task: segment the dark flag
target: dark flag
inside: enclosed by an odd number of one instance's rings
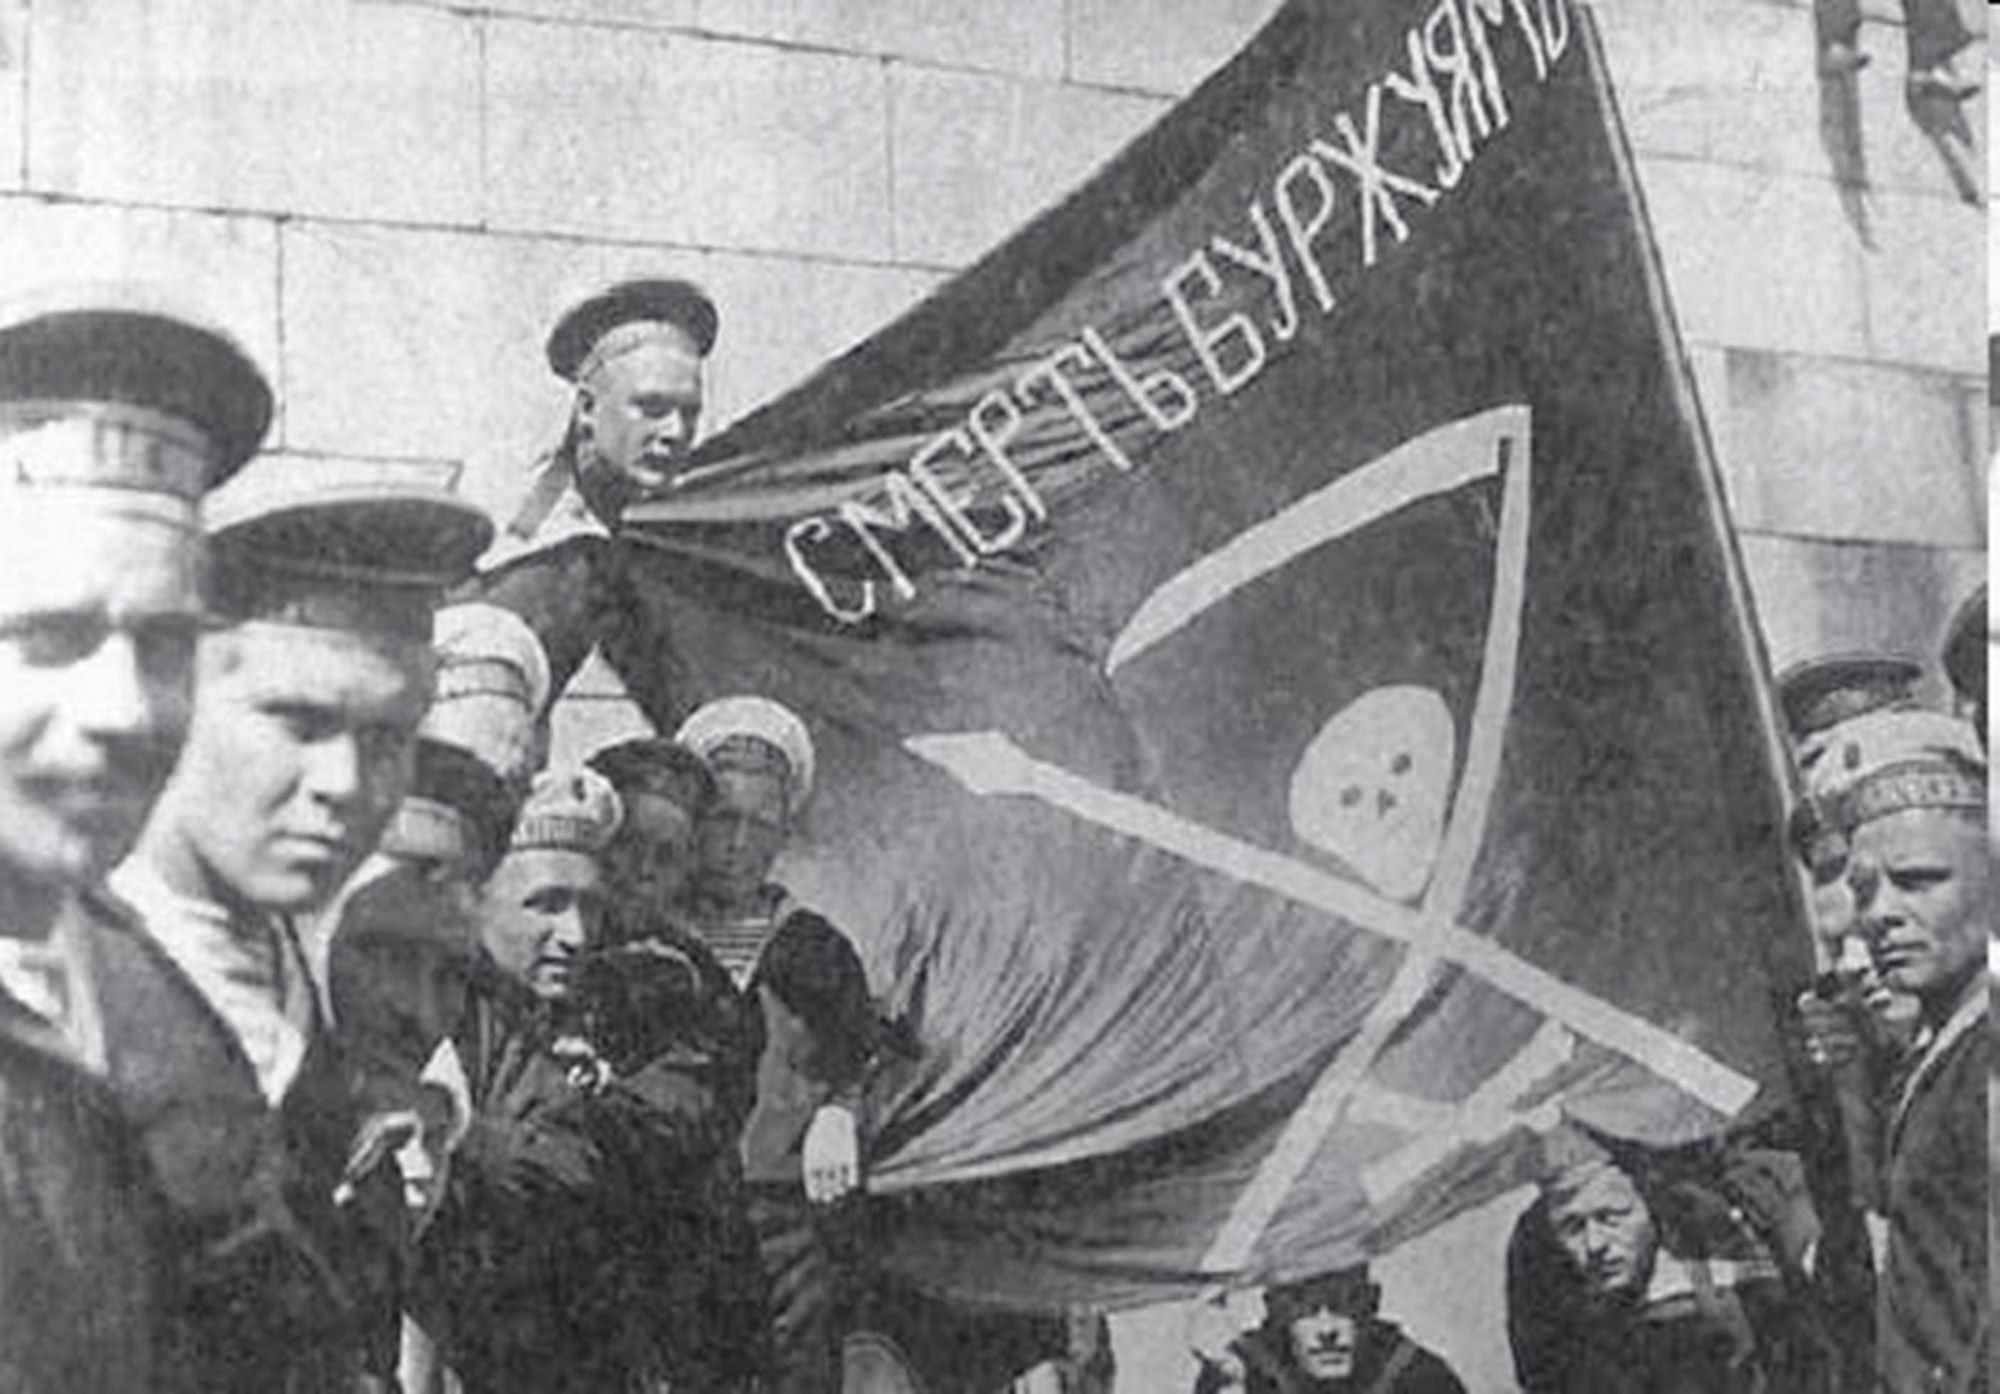
[[[1523,1181],[1536,1134],[1564,1116],[1628,1139],[1676,1145],[1756,1123],[1789,1104],[1773,1007],[1805,972],[1782,839],[1780,767],[1719,493],[1586,18],[1563,0],[1294,0],[1242,54],[1074,195],[892,326],[708,445],[685,488],[635,511],[616,556],[628,623],[607,647],[631,688],[663,727],[710,696],[763,692],[801,711],[820,746],[822,776],[786,882],[854,936],[918,1048],[876,1077],[864,1127],[888,1271],[935,1294],[1041,1309],[1169,1296],[1222,1276],[1281,1277],[1375,1253]]]

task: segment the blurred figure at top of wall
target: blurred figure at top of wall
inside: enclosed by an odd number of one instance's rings
[[[1955,0],[1902,0],[1907,55],[1906,88],[1913,98],[1940,97],[1954,102],[1968,99],[1979,91],[1979,81],[1960,75],[1955,60],[1973,41],[1974,35],[1965,24]],[[1830,75],[1855,72],[1871,60],[1858,44],[1863,16],[1860,0],[1814,0],[1815,31],[1819,46],[1821,70]]]

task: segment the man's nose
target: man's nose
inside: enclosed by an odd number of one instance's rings
[[[588,930],[580,907],[571,907],[556,917],[549,936],[548,946],[551,952],[559,956],[568,957],[582,952],[587,946]]]
[[[363,756],[356,739],[351,733],[341,733],[308,745],[305,760],[305,784],[311,794],[326,802],[344,805],[356,799],[361,789]]]
[[[1839,972],[1857,977],[1871,970],[1873,966],[1867,952],[1867,948],[1859,936],[1851,933],[1840,937],[1837,946],[1837,954],[1833,966]]]
[[[1898,898],[1888,891],[1884,890],[1871,895],[1857,907],[1857,922],[1862,935],[1870,945],[1878,944],[1886,935],[1902,923],[1905,916]]]
[[[156,720],[155,707],[137,645],[131,635],[115,631],[107,635],[99,647],[81,667],[77,699],[65,704],[76,726],[97,738],[131,740],[149,735]]]

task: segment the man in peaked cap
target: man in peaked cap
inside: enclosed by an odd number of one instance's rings
[[[1983,743],[1990,739],[1987,719],[1989,656],[1993,640],[1988,620],[1986,587],[1983,583],[1961,603],[1947,630],[1941,655],[1943,666],[1961,711],[1973,725]]]
[[[719,320],[714,304],[698,286],[677,278],[622,281],[572,307],[558,319],[545,348],[550,369],[573,388],[573,406],[564,441],[534,469],[525,500],[481,566],[481,577],[471,596],[517,611],[530,624],[547,649],[558,694],[598,641],[618,637],[630,621],[618,602],[608,543],[630,503],[667,492],[679,478],[695,440],[704,394],[704,361],[716,341]]]
[[[1397,1325],[1378,1316],[1382,1292],[1365,1263],[1323,1271],[1270,1286],[1264,1294],[1264,1324],[1216,1348],[1195,1351],[1201,1363],[1194,1394],[1464,1394],[1464,1386],[1445,1362],[1407,1337]]]
[[[415,733],[430,693],[432,610],[443,588],[465,576],[493,530],[485,517],[433,479],[404,469],[270,458],[209,501],[215,627],[199,645],[197,699],[185,749],[133,855],[113,874],[112,885],[139,913],[142,931],[99,935],[98,954],[112,968],[104,1013],[112,1079],[170,1209],[176,1354],[198,1388],[209,1391],[350,1388],[361,1369],[393,1369],[396,1241],[404,1218],[400,1189],[380,1170],[350,1200],[343,1167],[363,1121],[346,1059],[324,1016],[325,946],[303,934],[303,918],[324,907],[374,845],[409,784]]]
[[[1885,653],[1849,653],[1806,659],[1785,669],[1775,681],[1799,768],[1808,769],[1817,761],[1829,739],[1828,733],[1844,722],[1871,711],[1888,708],[1913,709],[1921,706],[1916,690],[1923,668],[1911,658]]]
[[[201,606],[199,498],[253,453],[271,416],[272,398],[260,371],[228,337],[132,288],[90,286],[0,307],[0,1179],[0,1387],[28,1394],[174,1388],[153,1346],[154,1263],[144,1167],[105,1084],[99,986],[87,951],[88,924],[123,915],[92,887],[130,847],[171,766],[186,730]]]

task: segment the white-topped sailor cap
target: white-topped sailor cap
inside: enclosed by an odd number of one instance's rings
[[[257,365],[229,336],[152,288],[123,284],[80,284],[57,287],[0,304],[0,528],[0,592],[9,608],[36,606],[39,576],[101,561],[99,551],[155,552],[174,558],[192,607],[198,594],[201,498],[254,454],[272,417],[272,393]]]
[[[471,575],[474,562],[493,537],[493,523],[483,511],[454,492],[439,471],[409,464],[271,456],[258,461],[210,497],[204,516],[214,561],[214,605],[220,619],[233,623],[255,622],[345,632],[390,643],[431,646],[434,612],[445,591]]]
[[[587,768],[544,771],[537,776],[514,824],[509,851],[560,850],[597,854],[613,840],[625,816],[621,800],[609,780]]]
[[[816,770],[816,755],[811,736],[803,720],[793,710],[770,698],[753,695],[740,695],[716,699],[701,706],[682,723],[674,738],[698,754],[713,767],[727,763],[730,742],[757,741],[781,758],[787,768],[787,810],[796,815],[809,799],[813,789]]]
[[[1837,864],[1845,859],[1846,845],[1856,828],[1877,818],[1912,808],[1948,808],[1982,816],[1987,805],[1987,757],[1972,726],[1955,716],[1920,710],[1881,710],[1844,722],[1806,778],[1806,797],[1794,815],[1792,831],[1795,846],[1808,865]]]
[[[552,694],[552,674],[546,651],[531,626],[515,612],[484,602],[450,604],[436,614],[434,644],[437,662],[432,701],[420,731],[426,738],[464,750],[481,762],[519,796],[543,762],[545,729],[543,718]]]
[[[644,278],[619,282],[573,305],[560,316],[547,341],[546,354],[551,370],[567,381],[582,382],[606,361],[663,335],[683,343],[698,357],[708,356],[716,339],[720,320],[715,305],[705,291],[691,281],[671,278]]]

